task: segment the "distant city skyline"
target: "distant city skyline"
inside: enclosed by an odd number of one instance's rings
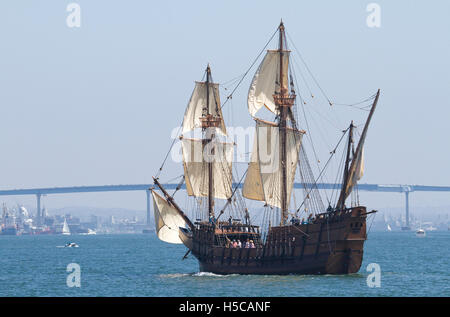
[[[362,183],[450,185],[448,138],[450,134],[450,99],[447,93],[450,82],[450,43],[448,39],[450,3],[445,2],[375,1],[381,9],[381,28],[370,28],[366,23],[368,1],[321,1],[304,3],[297,1],[196,2],[170,1],[165,3],[92,1],[18,1],[0,3],[0,33],[4,46],[0,60],[0,105],[2,122],[0,126],[0,189],[117,184],[151,183],[170,146],[172,131],[179,125],[196,80],[201,80],[206,64],[210,63],[215,81],[225,83],[244,73],[283,19],[289,36],[300,51],[326,94],[336,105],[330,108],[317,85],[309,87],[315,96],[307,110],[313,117],[310,135],[318,142],[317,151],[323,155],[320,160],[326,160],[329,147],[337,141],[340,131],[354,118],[359,124],[367,114],[339,107],[338,103],[353,103],[372,95],[379,87],[382,92],[366,143],[366,168]],[[41,202],[49,209],[76,206],[146,210],[146,193],[130,193],[95,193],[45,196]],[[249,73],[224,109],[226,124],[247,127],[254,125],[246,109],[246,96],[256,65]],[[360,192],[360,198],[369,208],[404,207],[404,195]],[[418,207],[450,205],[450,196],[445,193],[412,193],[410,197],[411,211]],[[81,9],[81,24],[79,28],[68,28],[66,6],[71,2],[78,3]],[[35,206],[35,196],[0,197],[0,202]],[[164,168],[164,181],[182,174],[181,165],[169,161]],[[316,122],[324,116],[337,124],[319,134]],[[300,92],[307,96],[308,88],[300,81]],[[230,91],[221,90],[223,103]],[[261,204],[250,202],[256,208]]]

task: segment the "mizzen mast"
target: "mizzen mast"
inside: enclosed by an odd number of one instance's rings
[[[352,145],[353,143],[353,132],[354,126],[352,121],[349,127],[349,131],[347,148],[345,164],[344,169],[344,173],[343,178],[342,187],[337,207],[339,210],[343,210],[345,201],[345,190],[347,187],[349,181],[348,177],[349,173],[349,166],[351,158],[350,159]]]
[[[336,206],[339,208],[344,208],[346,198],[349,196],[357,182],[362,176],[364,171],[363,152],[363,148],[369,125],[377,105],[380,94],[380,90],[378,90],[376,95],[368,117],[365,124],[364,128],[355,151],[352,155],[351,164],[350,164],[350,157],[349,159],[350,150],[348,150],[346,161],[346,167],[345,165],[343,184],[338,202]],[[350,127],[350,131],[349,148],[350,146],[352,136],[353,122]]]

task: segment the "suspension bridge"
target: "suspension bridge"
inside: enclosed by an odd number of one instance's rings
[[[0,196],[9,196],[32,195],[36,195],[36,205],[38,224],[41,224],[42,215],[41,202],[41,197],[45,195],[61,194],[78,193],[107,192],[136,191],[145,191],[146,195],[146,216],[147,224],[150,225],[151,213],[151,204],[150,189],[155,186],[152,184],[128,184],[124,185],[112,185],[90,186],[59,187],[43,188],[16,189],[0,190]],[[413,192],[450,192],[450,186],[405,185],[394,185],[372,184],[358,184],[358,190],[363,191],[397,193],[405,194],[405,217],[406,221],[405,226],[409,228],[409,194]],[[333,189],[340,188],[340,184],[326,183],[317,183],[319,189]],[[180,185],[173,183],[167,183],[162,185],[167,189],[174,189]],[[300,183],[295,183],[294,188],[298,189],[304,186]],[[180,189],[185,189],[184,183]],[[242,186],[236,184],[234,186]]]

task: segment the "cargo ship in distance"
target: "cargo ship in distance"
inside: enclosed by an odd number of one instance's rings
[[[178,188],[184,183],[186,188],[188,207],[182,209],[175,200],[174,194],[167,191],[159,180],[164,163],[153,179],[155,185],[152,189],[157,237],[167,243],[183,243],[187,249],[185,257],[190,253],[198,259],[200,271],[224,274],[345,274],[358,272],[362,263],[365,241],[367,237],[366,218],[374,212],[359,204],[359,197],[352,195],[352,202],[347,206],[350,195],[355,189],[364,169],[363,149],[368,129],[380,96],[380,90],[369,98],[368,115],[357,143],[354,131],[356,127],[352,121],[331,153],[330,158],[334,156],[341,141],[347,144],[342,147],[343,163],[339,175],[341,182],[334,201],[324,205],[317,184],[320,175],[315,179],[302,142],[303,137],[307,131],[300,129],[297,113],[297,91],[291,65],[291,52],[288,47],[285,28],[282,21],[273,36],[278,35],[278,48],[267,51],[251,81],[247,100],[249,113],[256,126],[253,148],[247,170],[242,177],[235,177],[232,167],[234,143],[227,140],[227,131],[222,112],[218,84],[213,81],[209,64],[205,72],[204,80],[196,83],[184,115],[180,138],[184,172]],[[261,202],[262,221],[256,223],[253,216],[254,212],[245,207],[248,199]],[[293,185],[296,177],[301,178],[304,200],[297,204],[293,199]],[[267,109],[274,120],[263,120],[259,114]],[[190,136],[197,130],[201,130],[201,138]]]

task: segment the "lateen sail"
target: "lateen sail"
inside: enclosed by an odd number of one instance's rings
[[[152,189],[152,193],[154,205],[154,213],[156,229],[157,235],[159,239],[165,242],[177,244],[183,243],[179,237],[179,227],[185,227],[187,226],[186,222],[176,209],[168,203],[166,199],[159,195],[154,191]]]
[[[281,208],[282,203],[281,198],[282,175],[281,162],[279,148],[279,128],[276,124],[257,119],[256,122],[256,131],[252,155],[243,188],[243,196],[249,199],[263,201],[272,206]],[[287,154],[286,156],[287,160],[286,168],[287,176],[287,198],[291,196],[298,159],[298,154],[300,149],[303,131],[288,129],[287,134],[286,148]]]
[[[248,95],[248,109],[250,114],[254,117],[259,110],[264,106],[273,113],[278,114],[278,110],[274,101],[273,94],[279,90],[280,82],[279,78],[280,70],[280,55],[279,51],[269,50],[260,65],[253,78]],[[285,50],[283,61],[284,66],[283,70],[286,75],[288,71],[289,52]]]
[[[359,151],[355,152],[352,161],[352,163],[349,169],[348,180],[347,187],[346,185],[345,192],[345,196],[344,200],[349,196],[353,189],[353,188],[362,177],[363,176],[364,168],[364,162],[363,151],[364,139],[361,138],[360,142],[361,148]]]
[[[358,180],[360,180],[363,175],[364,170],[364,166],[363,149],[366,136],[369,125],[377,104],[380,92],[379,89],[377,94],[362,133],[357,147],[355,152],[353,155],[352,161],[348,171],[347,183],[346,187],[342,191],[338,203],[338,207],[344,204],[345,200],[351,193]]]
[[[183,165],[184,167],[186,187],[188,195],[198,197],[208,197],[208,179],[207,166],[208,162],[212,162],[214,183],[213,192],[213,197],[221,199],[227,199],[231,197],[232,193],[232,173],[233,143],[223,143],[214,138],[208,143],[204,144],[202,140],[196,139],[182,138]]]
[[[361,150],[361,154],[358,158],[358,163],[357,161],[355,172],[352,179],[352,183],[354,184],[362,178],[364,174],[364,149]]]
[[[194,89],[184,116],[183,123],[182,134],[184,134],[202,126],[200,118],[203,116],[204,108],[206,108],[207,102],[207,91],[205,82],[197,82]],[[209,111],[208,113],[215,117],[219,117],[221,121],[218,127],[219,132],[220,131],[226,136],[226,128],[223,119],[221,108],[219,92],[219,87],[217,83],[209,83]]]

